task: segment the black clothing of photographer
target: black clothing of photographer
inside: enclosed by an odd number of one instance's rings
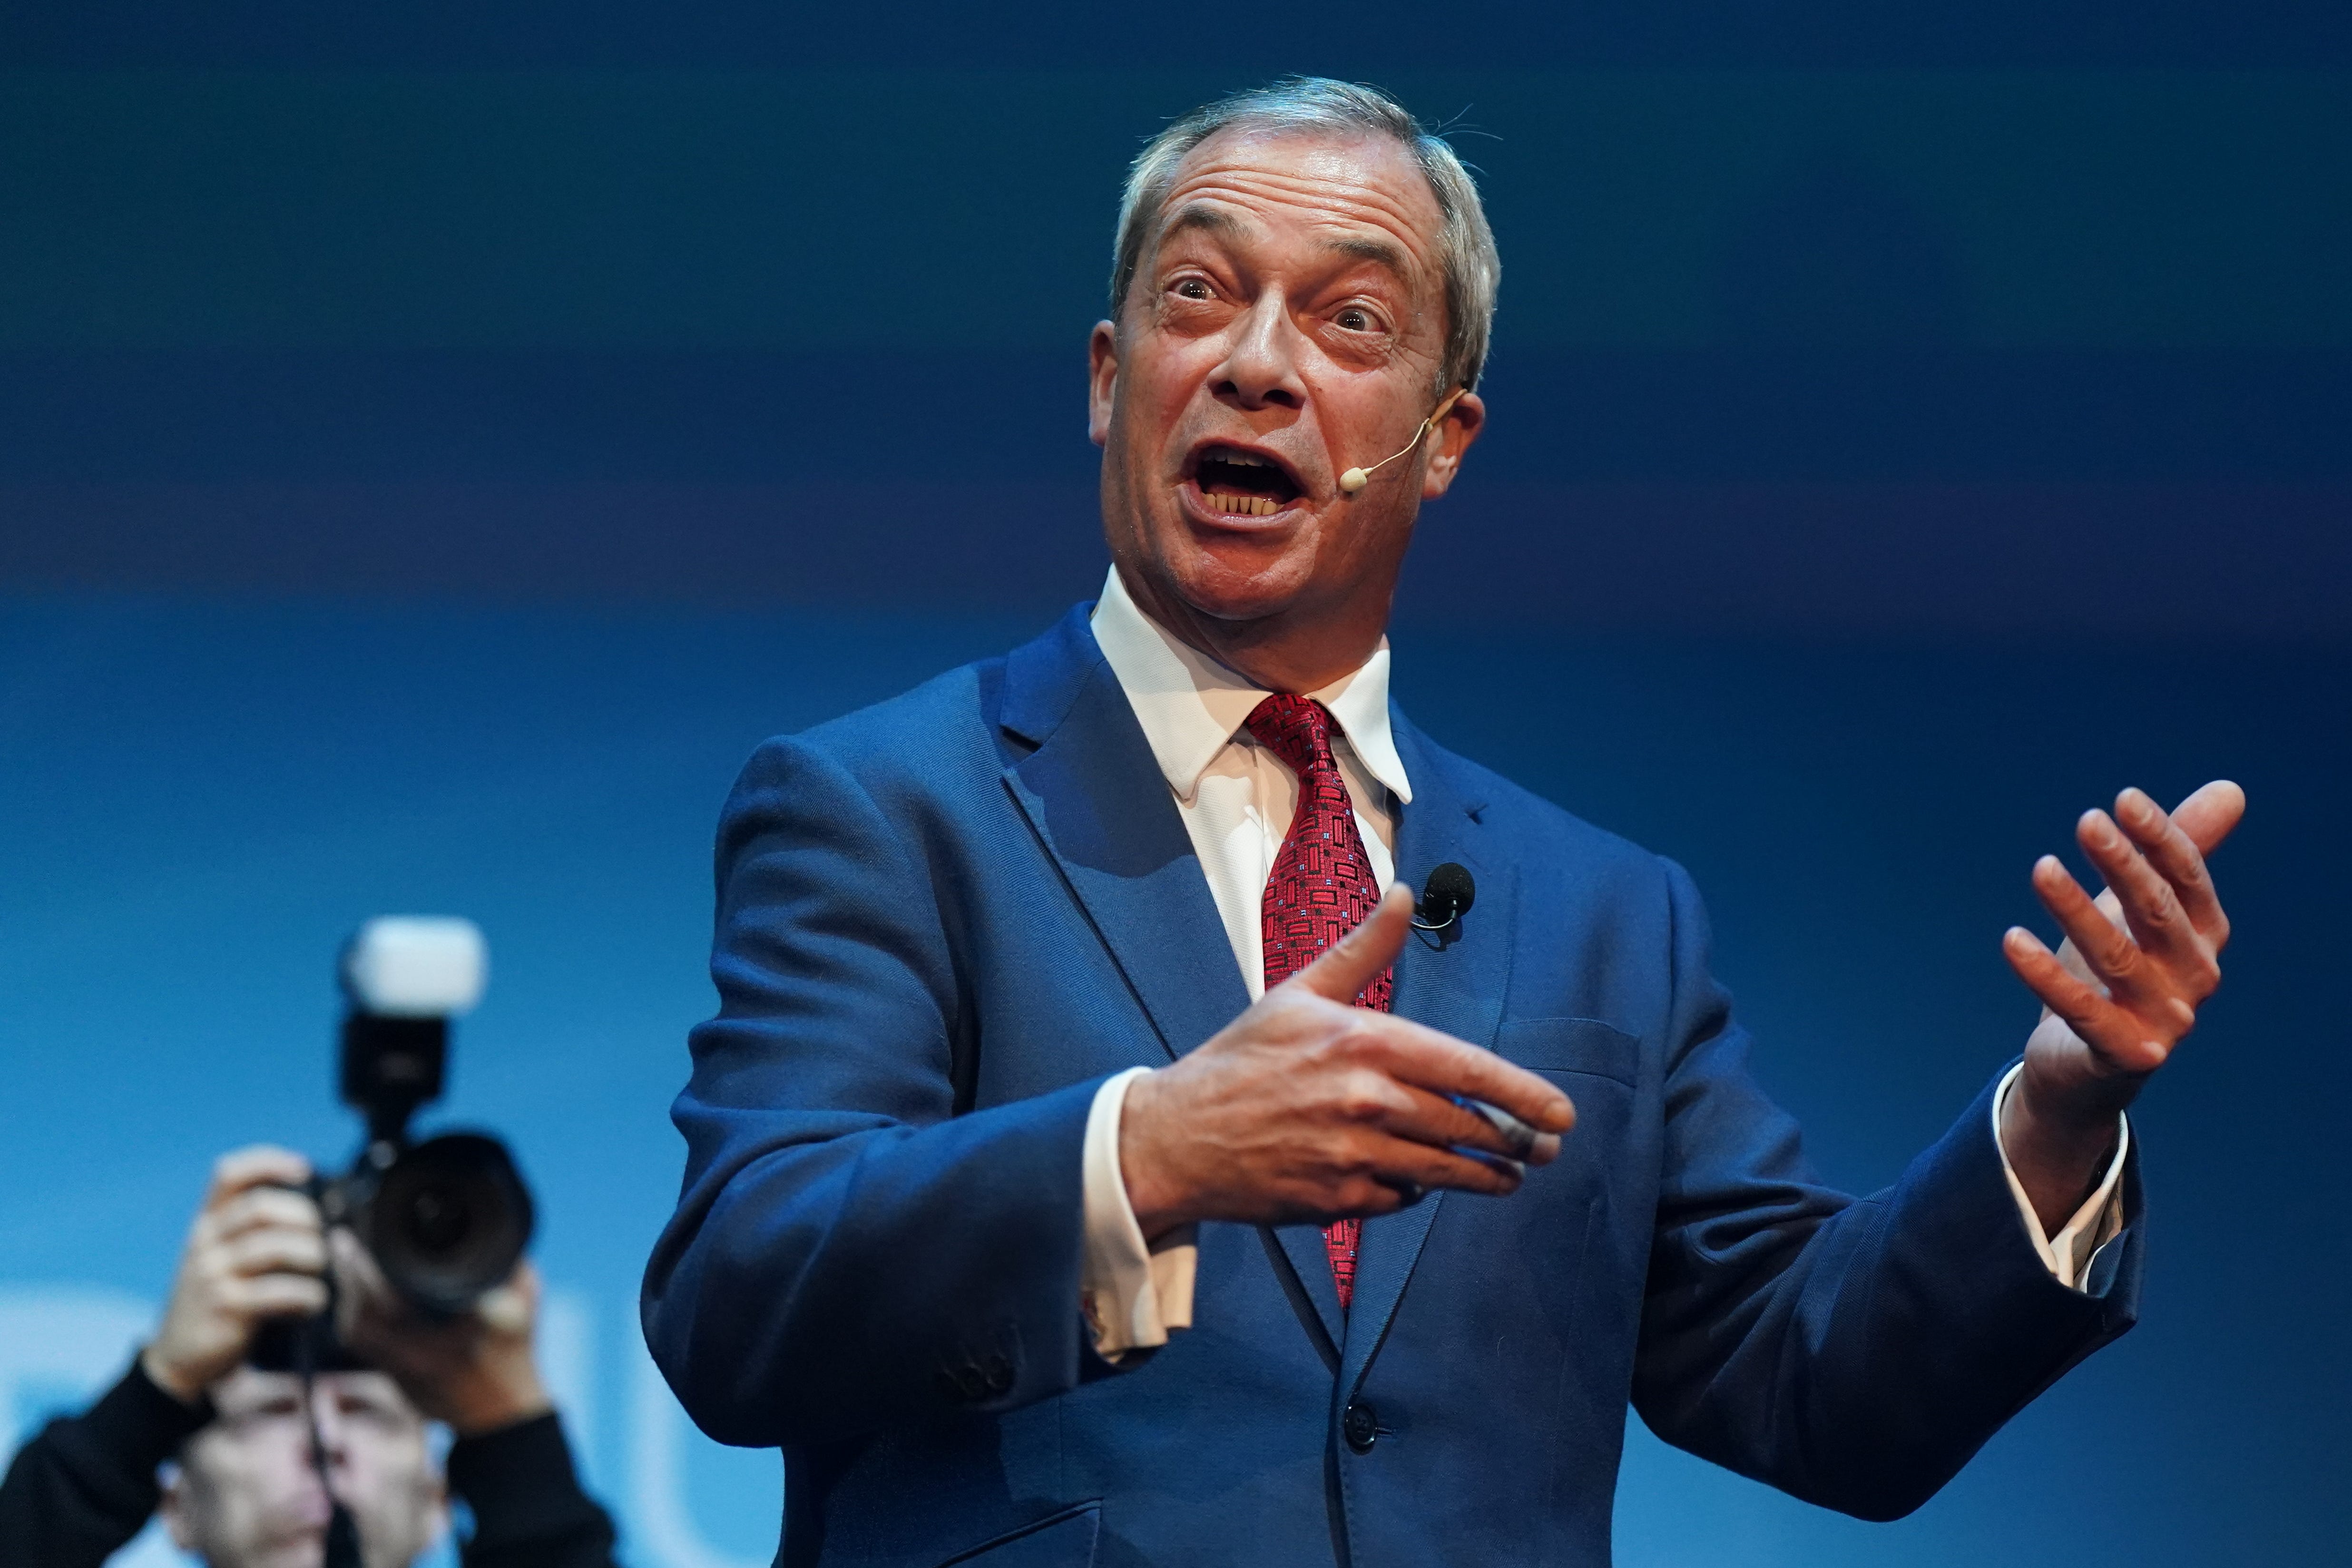
[[[0,1488],[0,1563],[35,1568],[98,1568],[160,1511],[176,1542],[216,1568],[274,1568],[321,1563],[334,1514],[349,1517],[370,1568],[405,1568],[446,1529],[452,1495],[467,1503],[474,1526],[460,1548],[465,1568],[611,1568],[614,1536],[608,1516],[583,1489],[531,1352],[540,1283],[528,1263],[463,1317],[429,1321],[403,1305],[349,1231],[324,1229],[317,1206],[295,1191],[310,1174],[299,1155],[261,1147],[225,1156],[193,1228],[162,1326],[125,1376],[86,1413],[53,1422],[19,1451]],[[257,1332],[269,1322],[325,1310],[332,1295],[338,1337],[355,1355],[305,1378],[246,1365]],[[456,1436],[443,1469],[432,1464],[426,1422],[444,1421]]]

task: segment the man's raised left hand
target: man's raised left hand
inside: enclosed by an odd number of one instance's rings
[[[2047,1233],[2061,1228],[2095,1188],[2117,1143],[2118,1116],[2194,1026],[2199,1006],[2220,983],[2219,955],[2231,931],[2204,861],[2243,816],[2246,796],[2235,783],[2216,780],[2195,792],[2168,816],[2141,790],[2126,789],[2112,814],[2091,810],[2079,820],[2076,839],[2108,887],[2094,900],[2053,855],[2033,867],[2033,888],[2066,935],[2056,953],[2021,926],[2004,936],[2004,955],[2047,1010],[2027,1043],[2022,1071],[2003,1109],[2001,1144]]]

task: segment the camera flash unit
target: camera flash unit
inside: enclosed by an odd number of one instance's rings
[[[451,917],[384,916],[370,920],[348,943],[341,966],[344,989],[356,1011],[382,1017],[443,1018],[462,1015],[478,1004],[486,985],[487,956],[483,934],[471,921]]]

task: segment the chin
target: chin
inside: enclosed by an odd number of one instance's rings
[[[1171,549],[1161,556],[1170,579],[1185,603],[1197,613],[1220,620],[1250,621],[1277,614],[1289,606],[1311,582],[1316,553],[1310,534],[1296,530],[1280,538],[1236,538],[1226,534],[1207,537],[1180,525]]]
[[[282,1537],[257,1547],[236,1559],[243,1568],[320,1568],[324,1561],[324,1531],[317,1531],[289,1538]]]
[[[1180,566],[1175,574],[1177,588],[1187,605],[1198,614],[1223,621],[1248,622],[1280,614],[1295,602],[1311,576],[1305,564],[1283,557],[1269,561],[1261,555],[1236,561],[1205,550]]]

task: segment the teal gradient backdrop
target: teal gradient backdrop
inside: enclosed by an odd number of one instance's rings
[[[1122,163],[1154,127],[1214,92],[1296,68],[1378,79],[1454,133],[1481,174],[1506,259],[1485,437],[1455,492],[1426,514],[1398,612],[1400,696],[1436,737],[1690,866],[1715,906],[1723,967],[1827,1173],[1858,1189],[1887,1182],[2014,1047],[2033,1016],[1995,945],[2075,811],[2132,781],[2174,795],[2218,773],[2247,783],[2254,814],[2220,864],[2240,922],[2228,990],[2140,1115],[2154,1216],[2148,1321],[2017,1421],[1941,1499],[1893,1527],[1834,1519],[1634,1438],[1620,1498],[1626,1564],[2333,1563],[2352,1453],[2337,1125],[2349,1088],[2331,984],[2351,935],[2338,798],[2352,752],[2352,10],[2193,1],[1415,7],[1221,15],[1045,6],[485,5],[0,3],[0,1427],[20,1426],[106,1375],[154,1304],[210,1156],[256,1136],[340,1158],[352,1133],[328,1093],[333,946],[361,918],[395,909],[470,914],[492,940],[490,1000],[461,1033],[450,1117],[508,1130],[545,1200],[551,1362],[635,1563],[663,1568],[761,1562],[772,1545],[777,1466],[693,1436],[643,1363],[631,1293],[681,1152],[663,1117],[702,1011],[711,820],[749,747],[1013,642],[1102,578],[1080,376]]]
[[[632,1312],[636,1270],[674,1191],[681,1149],[664,1115],[684,1073],[683,1031],[708,1010],[709,829],[733,768],[758,739],[883,696],[1032,630],[1022,617],[388,607],[347,602],[213,603],[77,595],[0,600],[0,1060],[10,1067],[0,1144],[0,1318],[26,1325],[0,1352],[20,1421],[75,1390],[57,1289],[95,1286],[154,1301],[213,1153],[262,1137],[340,1159],[356,1132],[331,1099],[333,948],[362,918],[385,910],[462,911],[483,923],[493,950],[488,1001],[460,1030],[449,1119],[506,1130],[542,1195],[541,1264],[568,1304],[557,1368],[639,1564],[710,1568],[702,1550],[762,1560],[774,1525],[776,1465],[690,1440],[665,1394],[648,1398]],[[2024,871],[2081,807],[2131,779],[2170,795],[2221,770],[2248,784],[2255,814],[2219,862],[2240,929],[2228,989],[2138,1114],[2154,1217],[2147,1321],[2029,1411],[1928,1509],[1894,1527],[1843,1521],[1671,1453],[1636,1431],[1620,1503],[1621,1560],[1630,1564],[2179,1564],[2334,1562],[2351,1440],[2336,1123],[2352,1085],[2326,982],[2347,932],[2329,889],[2352,873],[2336,814],[2352,745],[2314,706],[2352,675],[2344,654],[2278,649],[2129,654],[2083,644],[1871,647],[1451,630],[1405,624],[1397,636],[1399,699],[1442,740],[1689,865],[1712,901],[1722,970],[1761,1042],[1759,1070],[1803,1118],[1823,1171],[1857,1190],[1888,1183],[2018,1046],[2035,1012],[1998,956],[1998,932],[2033,913]]]

